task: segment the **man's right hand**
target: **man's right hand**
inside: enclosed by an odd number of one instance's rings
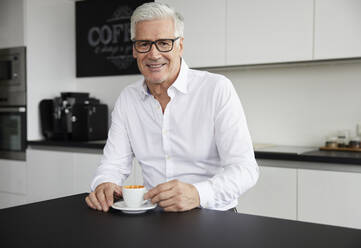
[[[86,202],[89,207],[95,210],[97,210],[107,212],[114,201],[114,194],[120,197],[122,194],[122,188],[116,184],[108,182],[107,183],[103,183],[99,185],[96,187],[95,191],[91,192],[85,199]]]

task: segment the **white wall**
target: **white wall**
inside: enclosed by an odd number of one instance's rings
[[[27,47],[27,82],[28,86],[27,90],[28,122],[28,139],[31,140],[41,139],[39,117],[39,110],[38,106],[41,99],[55,97],[62,91],[73,91],[76,89],[75,80],[75,19],[74,2],[66,0],[25,0],[25,43]]]
[[[356,124],[361,122],[361,62],[343,64],[341,63],[330,65],[309,65],[272,68],[238,69],[219,69],[210,71],[222,74],[231,79],[240,97],[245,110],[250,130],[254,143],[272,143],[284,145],[292,145],[319,146],[323,144],[327,136],[336,134],[338,130],[349,129],[354,136]],[[140,76],[115,76],[111,77],[85,78],[76,80],[77,90],[88,91],[108,104],[112,108],[117,97],[122,88],[138,79]]]
[[[91,96],[100,99],[102,102],[107,104],[110,112],[113,110],[114,104],[120,93],[123,88],[132,83],[138,80],[143,77],[140,75],[127,75],[125,76],[115,76],[101,77],[97,77],[77,78],[75,82],[76,82],[76,90],[80,92],[89,92]]]
[[[361,62],[345,64],[297,66],[277,68],[264,68],[245,70],[226,70],[218,71],[231,79],[244,106],[250,130],[254,143],[273,143],[285,145],[303,145],[320,146],[325,142],[326,136],[333,135],[339,130],[350,129],[351,135],[355,135],[356,123],[361,123]]]

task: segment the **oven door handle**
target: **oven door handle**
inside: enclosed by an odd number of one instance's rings
[[[0,107],[0,112],[26,112],[26,108],[24,107]]]

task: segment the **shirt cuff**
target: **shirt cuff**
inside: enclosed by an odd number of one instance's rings
[[[196,188],[198,192],[200,200],[200,206],[203,208],[212,208],[214,205],[214,192],[210,182],[208,181],[204,181],[202,182],[192,184],[196,187]]]
[[[116,184],[120,186],[121,186],[121,182],[118,181],[113,178],[97,177],[95,177],[90,186],[92,192],[93,191],[94,191],[98,185],[103,184],[101,183],[106,183],[108,182]]]

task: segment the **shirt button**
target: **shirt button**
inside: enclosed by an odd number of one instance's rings
[[[162,132],[164,133],[162,134],[167,134],[167,130],[165,129],[164,128]]]
[[[170,160],[172,158],[168,155],[166,155],[166,160]]]

